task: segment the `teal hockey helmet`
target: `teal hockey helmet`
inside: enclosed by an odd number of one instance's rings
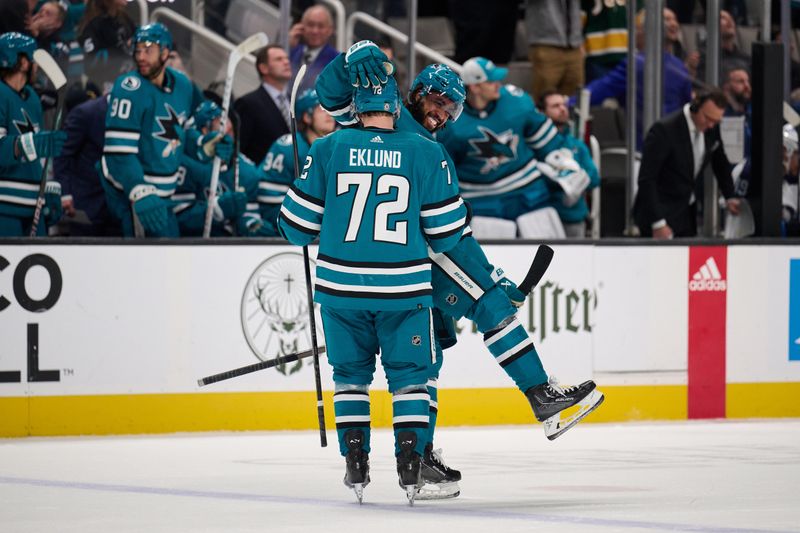
[[[376,87],[369,87],[365,88],[360,86],[354,90],[354,94],[353,103],[357,114],[369,112],[384,112],[392,114],[397,119],[399,116],[402,103],[397,85],[395,79],[390,75],[386,83]]]
[[[304,114],[313,112],[314,108],[320,104],[318,95],[314,89],[305,89],[297,98],[295,105],[295,110],[296,116],[300,117]]]
[[[173,40],[170,32],[164,24],[156,22],[141,26],[136,29],[133,39],[134,48],[139,43],[152,43],[157,44],[162,48],[173,50]]]
[[[36,42],[32,37],[16,32],[8,32],[0,35],[0,68],[12,68],[16,66],[19,54],[23,54],[27,57],[29,61],[33,61],[33,52],[37,49]]]
[[[463,82],[459,75],[447,65],[443,64],[431,64],[424,68],[417,76],[411,86],[409,100],[412,100],[411,96],[418,90],[420,95],[424,97],[426,94],[435,93],[444,96],[452,102],[452,106],[447,106],[446,110],[453,121],[457,120],[463,110],[463,105],[466,97],[466,93]]]
[[[197,129],[210,126],[213,120],[221,116],[222,112],[221,108],[214,102],[210,100],[205,100],[196,108],[192,116],[194,125]]]

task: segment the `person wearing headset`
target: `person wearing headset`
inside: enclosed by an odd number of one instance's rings
[[[726,199],[726,207],[732,214],[738,214],[740,200],[736,198],[731,173],[732,166],[727,158],[721,140],[719,127],[727,102],[723,92],[713,86],[699,93],[681,109],[657,121],[647,133],[644,142],[641,165],[638,177],[638,189],[633,210],[633,216],[642,236],[658,239],[669,239],[675,237],[691,237],[697,235],[697,201],[703,190],[702,179],[705,167],[710,162],[721,192]]]

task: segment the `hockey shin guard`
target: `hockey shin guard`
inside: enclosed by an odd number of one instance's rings
[[[429,428],[430,396],[425,384],[403,387],[393,393],[393,426],[396,444],[395,449],[395,456],[401,452],[397,444],[399,433],[410,431],[417,435],[416,443],[414,449],[422,457],[429,434]]]
[[[353,385],[336,383],[334,398],[334,408],[337,434],[341,455],[346,456],[349,450],[345,441],[345,433],[352,428],[363,430],[364,438],[363,450],[370,452],[370,403],[367,385]]]
[[[512,317],[484,335],[484,342],[496,361],[513,380],[520,390],[524,392],[531,387],[546,382],[548,377],[543,367],[532,341],[524,328],[515,317]]]
[[[438,384],[436,379],[429,379],[427,386],[429,397],[429,435],[426,444],[432,444],[434,440],[434,436],[438,412]]]

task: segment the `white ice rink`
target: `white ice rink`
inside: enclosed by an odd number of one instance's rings
[[[83,533],[245,531],[431,532],[436,533],[536,531],[579,532],[643,532],[676,531],[707,532],[800,531],[800,420],[772,420],[603,425],[581,424],[554,442],[547,441],[540,427],[441,428],[436,445],[444,448],[446,462],[463,471],[462,495],[453,501],[418,502],[412,509],[397,484],[389,430],[374,431],[371,458],[372,483],[365,489],[365,503],[360,507],[342,481],[344,462],[337,452],[334,431],[328,431],[329,448],[319,448],[318,432],[267,432],[124,437],[0,439],[0,532],[78,532]]]

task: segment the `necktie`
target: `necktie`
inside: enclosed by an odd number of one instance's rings
[[[291,119],[289,107],[286,98],[284,94],[279,94],[278,96],[279,108],[287,125],[287,127],[291,127]]]

